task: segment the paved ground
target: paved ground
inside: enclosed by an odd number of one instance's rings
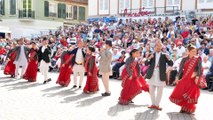
[[[119,96],[121,88],[121,84],[120,81],[112,80],[110,82],[110,87],[112,92],[112,96],[108,97],[101,97],[100,95],[103,90],[103,86],[100,80],[100,92],[96,94],[92,95],[87,95],[82,93],[82,90],[76,89],[71,89],[72,83],[68,88],[63,88],[55,84],[56,79],[58,74],[54,73],[50,73],[51,77],[54,81],[48,84],[42,85],[43,79],[39,73],[38,77],[38,81],[35,83],[29,83],[24,80],[16,80],[8,78],[2,74],[2,70],[0,70],[0,120],[213,120],[213,116],[211,107],[213,106],[213,94],[202,90],[201,94],[195,115],[190,115],[182,114],[178,113],[180,108],[169,101],[168,98],[172,91],[173,87],[165,87],[164,93],[161,105],[163,107],[163,111],[156,111],[147,109],[147,107],[150,103],[150,98],[148,93],[143,93],[134,99],[135,104],[130,105],[126,106],[122,106],[117,104],[117,100]]]

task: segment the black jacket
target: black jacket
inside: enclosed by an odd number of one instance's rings
[[[159,65],[160,79],[161,81],[165,81],[167,80],[166,69],[166,64],[169,64],[167,65],[172,66],[173,64],[172,60],[168,60],[166,56],[166,55],[161,53],[159,61]],[[151,65],[150,66],[145,77],[147,79],[151,79],[152,76],[155,68],[155,58],[156,54],[154,52],[154,57],[149,61],[150,60],[145,61],[146,66],[147,65]]]
[[[45,61],[46,63],[50,63],[51,51],[51,49],[48,45],[44,52],[43,54],[42,51],[42,45],[39,49],[38,54],[39,52],[39,62],[41,62],[41,60]]]
[[[75,64],[75,60],[78,49],[79,48],[76,48],[69,53],[69,54],[73,54],[74,55],[72,59],[71,65],[74,65]],[[82,53],[84,60],[85,63],[85,59],[86,55],[83,50],[83,47],[82,49]]]

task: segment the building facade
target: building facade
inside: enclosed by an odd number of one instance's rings
[[[196,10],[203,13],[212,13],[213,11],[213,0],[89,0],[88,9],[89,7],[89,17],[112,16],[120,16],[124,14],[126,8],[127,11],[128,9],[127,13],[134,13],[138,14],[141,10],[146,11],[152,14],[158,15],[159,14],[165,14],[174,13],[178,11],[181,12],[190,11],[194,11]]]
[[[22,36],[25,37],[29,37],[33,35],[31,34],[41,34],[48,30],[55,29],[56,29],[61,26],[74,24],[82,22],[84,22],[88,16],[88,0],[0,0],[0,26],[10,27],[9,28],[9,30],[13,33],[11,34],[12,38],[17,38]]]

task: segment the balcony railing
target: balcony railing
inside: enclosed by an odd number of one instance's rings
[[[136,13],[140,14],[147,13],[146,16],[147,14],[150,15],[157,15],[155,16],[165,14],[173,15],[176,15],[180,10],[178,6],[168,6],[164,7],[156,7],[146,8],[130,9],[121,10],[120,16],[124,16],[129,13]]]
[[[18,18],[19,16],[19,18],[28,19],[35,19],[35,11],[27,10],[29,11],[23,10],[19,10]]]

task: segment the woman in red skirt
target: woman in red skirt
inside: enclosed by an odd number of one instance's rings
[[[198,84],[199,84],[198,82],[202,74],[202,66],[201,59],[200,57],[196,57],[196,47],[192,45],[190,45],[188,46],[189,56],[187,57],[182,59],[181,64],[180,62],[179,80],[176,81],[177,84],[172,93],[170,97],[170,101],[176,104],[181,107],[181,108],[180,112],[183,113],[191,114],[195,112],[196,107],[195,104],[197,104],[199,96],[200,96],[200,90]]]
[[[139,56],[139,53],[137,49],[133,49],[130,53],[130,57],[126,60],[126,65],[122,73],[122,86],[123,88],[120,95],[119,100],[119,104],[124,105],[126,105],[130,103],[133,103],[132,100],[137,95],[141,93],[142,91],[143,90],[148,92],[149,90],[149,88],[146,82],[142,76],[140,74],[140,68],[138,62],[134,59]]]
[[[16,77],[15,76],[15,71],[16,67],[14,63],[13,62],[15,61],[16,55],[16,51],[13,49],[16,47],[16,43],[13,43],[10,50],[9,51],[7,55],[7,61],[8,61],[4,69],[4,74],[7,75],[11,75],[12,78]]]
[[[87,79],[86,84],[84,88],[84,93],[90,94],[91,93],[95,93],[99,90],[98,83],[98,78],[97,74],[98,70],[96,64],[95,56],[92,54],[95,52],[95,48],[93,47],[88,47],[87,51],[87,55],[86,60],[85,68],[87,72]]]
[[[70,81],[71,81],[70,76],[72,72],[72,70],[71,61],[73,56],[72,53],[71,55],[69,51],[64,51],[61,56],[61,64],[59,76],[57,81],[56,84],[58,84],[64,87],[67,87],[69,85]]]
[[[23,74],[23,78],[29,81],[30,82],[35,82],[37,77],[38,59],[38,49],[35,42],[31,42],[32,49],[30,50],[29,54],[28,58],[29,57],[28,59],[29,63],[28,61],[28,66],[24,75]]]

